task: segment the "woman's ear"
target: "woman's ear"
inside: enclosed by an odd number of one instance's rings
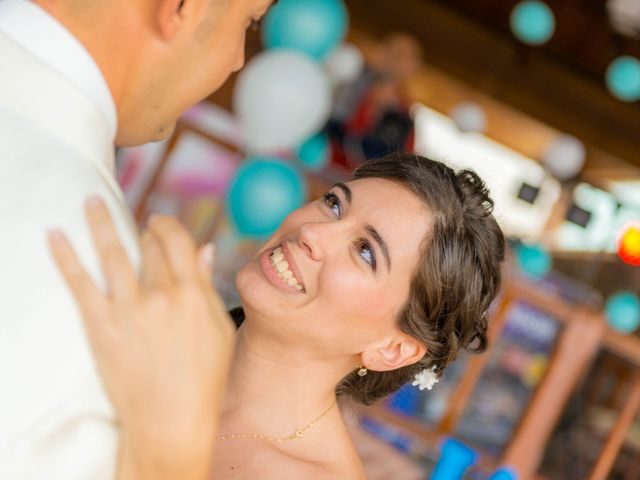
[[[401,334],[387,345],[382,347],[377,347],[362,353],[362,362],[363,366],[372,371],[388,371],[393,370],[416,363],[423,358],[426,353],[426,346],[421,342],[409,335]]]

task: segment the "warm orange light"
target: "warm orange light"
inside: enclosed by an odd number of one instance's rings
[[[640,266],[640,221],[633,221],[628,223],[622,228],[618,243],[618,255],[626,263],[636,266]]]

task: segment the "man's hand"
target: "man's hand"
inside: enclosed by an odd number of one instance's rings
[[[49,233],[49,243],[55,260],[78,304],[102,379],[121,423],[121,439],[120,478],[206,478],[209,470],[217,422],[218,408],[233,350],[234,327],[222,301],[215,291],[211,281],[211,266],[204,259],[213,255],[207,250],[199,254],[189,233],[173,217],[154,216],[141,237],[142,269],[140,277],[135,273],[118,238],[110,216],[103,202],[93,197],[87,202],[86,212],[109,291],[102,292],[80,263],[68,241],[61,232]]]

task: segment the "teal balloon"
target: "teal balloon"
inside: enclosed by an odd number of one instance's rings
[[[255,157],[246,161],[239,169],[229,188],[226,201],[227,212],[231,221],[241,235],[260,239],[267,237],[273,233],[288,214],[303,204],[306,197],[306,188],[304,179],[294,168],[287,163],[277,159],[262,157]]]
[[[553,35],[555,28],[555,18],[553,12],[544,2],[536,0],[526,0],[517,4],[512,11],[510,18],[511,29],[515,36],[525,44],[537,46],[546,43]]]
[[[624,102],[634,102],[640,99],[640,60],[626,55],[616,58],[609,66],[606,73],[606,83],[609,90],[615,97]]]
[[[323,59],[343,41],[348,27],[348,13],[343,0],[280,0],[269,11],[264,20],[262,32],[263,45],[267,48],[281,48],[294,49],[304,53],[318,60]]]
[[[616,330],[625,333],[630,333],[635,331],[640,325],[640,300],[637,295],[631,292],[625,291],[613,295],[607,300],[605,308],[605,315],[610,326]]]
[[[543,278],[551,269],[552,265],[552,257],[545,249],[537,245],[531,245],[521,244],[516,249],[516,258],[518,266],[525,276],[535,279]]]
[[[306,140],[296,151],[296,155],[300,162],[307,168],[314,171],[318,171],[323,169],[328,164],[330,156],[330,144],[326,135],[322,134],[317,134]]]

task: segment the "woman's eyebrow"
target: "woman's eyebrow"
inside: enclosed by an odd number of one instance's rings
[[[372,237],[378,244],[384,255],[387,265],[388,272],[391,268],[391,262],[389,249],[387,244],[377,230],[371,225],[366,225],[365,229]]]
[[[350,188],[345,184],[341,182],[338,182],[334,184],[332,188],[336,187],[340,188],[343,192],[348,203],[351,204],[352,200],[352,192]]]

